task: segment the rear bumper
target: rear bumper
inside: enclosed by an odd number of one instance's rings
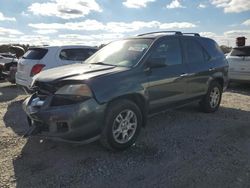
[[[38,131],[37,136],[51,139],[72,142],[79,142],[91,140],[95,140],[100,134],[102,129],[102,125],[104,117],[104,113],[107,105],[101,105],[97,103],[94,99],[90,99],[86,101],[79,103],[70,105],[51,107],[49,105],[49,98],[40,109],[31,105],[31,103],[35,96],[33,95],[26,99],[23,104],[23,108],[26,113],[31,120],[31,124],[36,127]]]
[[[23,78],[17,71],[15,75],[16,83],[16,84],[27,88],[30,88],[31,82],[32,84],[32,79],[29,79]]]
[[[250,72],[234,72],[230,71],[229,74],[229,79],[233,81],[249,81],[250,83]]]

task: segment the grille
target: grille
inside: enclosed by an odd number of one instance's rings
[[[58,106],[69,105],[74,104],[85,101],[85,100],[89,99],[88,97],[84,97],[70,96],[63,96],[55,95],[55,97],[54,95],[51,103],[51,106]]]

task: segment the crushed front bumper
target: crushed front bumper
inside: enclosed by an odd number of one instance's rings
[[[79,142],[97,139],[101,132],[106,106],[105,104],[101,105],[96,102],[93,98],[88,99],[85,101],[74,104],[59,106],[51,106],[51,103],[53,96],[48,97],[44,100],[40,100],[34,93],[33,95],[26,99],[23,104],[23,108],[30,120],[31,127],[36,129],[36,134],[37,136],[51,139],[72,142]]]

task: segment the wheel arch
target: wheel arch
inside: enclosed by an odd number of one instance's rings
[[[129,100],[133,102],[138,106],[141,111],[142,115],[142,126],[145,127],[147,122],[148,106],[146,100],[142,95],[138,93],[133,93],[135,94],[127,94],[116,97],[109,101],[107,105],[107,110],[109,106],[109,105],[114,102],[118,100],[120,100],[124,99]]]
[[[220,77],[216,77],[218,78],[215,78],[211,81],[215,81],[218,82],[221,86],[223,89],[224,85],[224,79]]]
[[[223,89],[225,82],[223,77],[218,75],[217,76],[213,75],[215,76],[210,77],[208,81],[208,88],[206,89],[208,89],[212,82],[218,82],[222,88]]]

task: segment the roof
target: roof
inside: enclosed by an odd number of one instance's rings
[[[57,48],[84,48],[99,49],[97,47],[82,45],[54,45],[50,46],[39,46],[29,47],[33,49],[36,48],[42,48],[46,49]]]

